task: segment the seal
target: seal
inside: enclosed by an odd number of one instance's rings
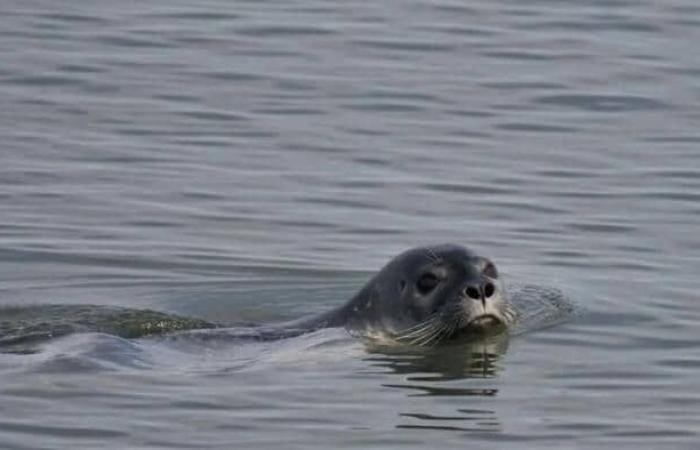
[[[390,341],[420,346],[430,346],[462,335],[486,334],[502,332],[515,322],[517,314],[510,302],[503,283],[493,262],[461,246],[448,244],[433,246],[419,247],[404,252],[390,261],[352,298],[340,307],[315,317],[285,324],[284,328],[308,331],[328,327],[344,327],[351,333],[379,341]]]
[[[515,322],[518,315],[508,296],[495,265],[488,259],[458,245],[445,244],[411,249],[393,258],[377,273],[347,302],[325,313],[288,322],[255,326],[232,326],[147,310],[106,306],[74,305],[38,305],[34,307],[6,308],[0,310],[0,351],[26,351],[24,344],[78,332],[101,332],[127,338],[138,338],[167,335],[169,339],[193,339],[269,340],[293,337],[323,328],[343,327],[353,334],[386,344],[400,343],[415,346],[431,346],[460,336],[495,335],[508,329]]]

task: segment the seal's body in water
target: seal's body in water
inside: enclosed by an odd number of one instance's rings
[[[75,332],[96,331],[132,338],[172,332],[172,337],[196,337],[200,338],[228,336],[234,338],[264,340],[290,337],[327,327],[343,327],[353,334],[377,340],[403,343],[411,345],[428,346],[459,336],[500,332],[508,329],[516,320],[516,313],[509,300],[497,270],[491,261],[461,246],[447,245],[414,248],[399,255],[386,264],[358,293],[344,304],[323,314],[288,322],[263,326],[225,328],[220,325],[200,320],[168,315],[151,311],[121,308],[74,306],[41,306],[0,310],[0,345],[20,344],[26,339],[33,341]],[[41,313],[43,307],[50,311],[55,321],[60,316],[61,327],[57,327]],[[120,326],[109,326],[113,321]]]

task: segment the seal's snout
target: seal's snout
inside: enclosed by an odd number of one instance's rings
[[[495,292],[495,288],[494,284],[489,281],[478,284],[471,284],[467,286],[464,290],[464,294],[469,298],[475,300],[480,301],[485,304],[486,300],[493,296]]]

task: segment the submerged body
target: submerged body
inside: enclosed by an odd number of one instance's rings
[[[458,337],[504,333],[513,329],[519,317],[494,264],[489,260],[463,247],[449,244],[411,249],[393,258],[347,302],[325,313],[289,322],[251,327],[233,327],[197,319],[146,310],[97,306],[51,305],[0,309],[0,348],[13,352],[25,344],[76,332],[100,332],[128,338],[167,334],[175,338],[195,337],[199,339],[226,337],[234,339],[269,340],[296,336],[323,328],[343,327],[352,334],[384,343],[400,343],[415,346],[429,346]],[[534,297],[561,296],[558,292],[530,286],[530,291],[520,289],[515,295]]]

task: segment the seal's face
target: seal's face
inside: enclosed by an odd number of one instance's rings
[[[464,247],[449,245],[413,249],[398,256],[383,268],[370,284],[372,289],[364,294],[369,300],[365,305],[364,311],[368,320],[363,324],[376,334],[380,331],[401,342],[413,345],[431,345],[465,333],[487,333],[502,330],[515,320],[515,312],[508,302],[503,284],[493,263],[486,258],[476,255]]]

